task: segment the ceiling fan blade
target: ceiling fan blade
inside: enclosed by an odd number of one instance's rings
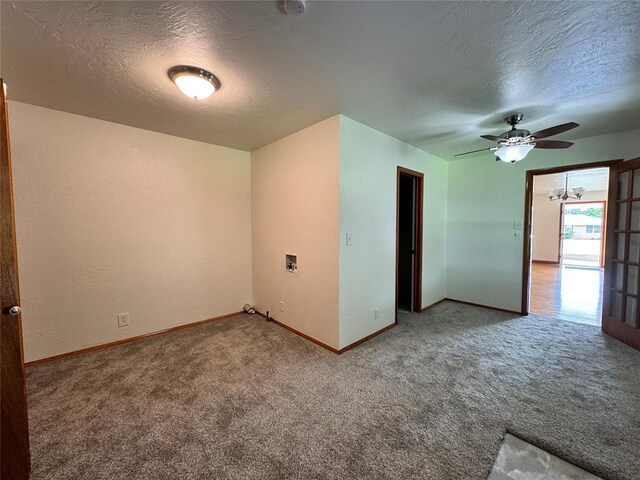
[[[494,147],[489,147],[481,149],[472,151],[456,154],[453,156],[456,157],[473,153],[490,150],[490,149]]]
[[[574,122],[570,122],[568,123],[562,124],[539,131],[530,135],[537,140],[545,138],[559,134],[570,130],[575,128],[580,125]],[[546,147],[549,148],[554,148],[552,147]]]
[[[570,147],[574,144],[573,142],[553,140],[543,140],[541,141],[536,141],[534,148],[551,149],[565,149]]]
[[[500,142],[505,140],[504,138],[492,135],[481,135],[481,139],[482,138],[492,141]]]

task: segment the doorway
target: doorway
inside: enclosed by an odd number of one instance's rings
[[[398,167],[397,172],[396,259],[396,324],[398,310],[410,312],[418,312],[422,311],[421,302],[422,257],[423,217],[423,174],[406,168]]]
[[[570,321],[600,326],[602,321],[604,280],[605,227],[606,223],[610,167],[618,162],[603,162],[603,163],[561,167],[527,172],[525,223],[525,250],[523,270],[523,314],[534,313]]]

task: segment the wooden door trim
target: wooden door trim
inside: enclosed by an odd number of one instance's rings
[[[180,330],[210,323],[242,315],[245,311],[238,311],[219,316],[171,327],[164,329],[147,333],[110,342],[96,345],[51,356],[31,361],[26,363],[25,367],[29,368],[35,366],[92,352],[108,348],[119,346],[127,343],[134,342],[156,336],[174,332]]]
[[[559,221],[559,225],[558,248],[558,260],[557,262],[559,266],[562,266],[562,256],[563,242],[564,238],[563,237],[564,233],[563,231],[564,217],[564,213],[563,206],[564,202],[560,203]]]
[[[601,224],[601,257],[600,267],[604,269],[605,265],[606,249],[607,242],[606,233],[606,229],[608,217],[608,208],[609,204],[608,199],[603,202],[603,212]],[[604,305],[604,298],[603,300],[603,307]],[[609,192],[607,192],[607,193],[609,197]],[[604,290],[603,293],[604,296]]]
[[[396,178],[396,234],[395,269],[395,325],[398,321],[398,254],[399,232],[399,200],[400,180],[401,174],[409,175],[416,179],[416,190],[414,210],[414,219],[416,227],[416,252],[414,258],[414,277],[413,286],[414,290],[412,310],[418,313],[422,312],[422,269],[423,247],[423,213],[424,191],[424,174],[420,172],[398,166]]]
[[[569,171],[607,167],[610,168],[623,161],[622,158],[604,161],[537,169],[527,170],[525,180],[524,217],[523,252],[522,272],[521,311],[522,315],[529,315],[529,291],[530,285],[532,220],[533,192],[533,182],[534,176],[556,173],[563,173]],[[609,239],[605,237],[605,244],[609,244]],[[611,199],[611,192],[609,189],[608,195]],[[605,280],[606,278],[606,261],[605,263]]]

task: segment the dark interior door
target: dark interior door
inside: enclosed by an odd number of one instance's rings
[[[607,220],[604,292],[604,302],[602,328],[604,332],[640,350],[640,198],[640,158],[617,163],[610,171],[609,196]]]
[[[0,277],[1,283],[1,323],[0,327],[1,387],[0,396],[1,418],[0,428],[1,440],[0,450],[1,462],[1,478],[15,480],[28,479],[30,468],[29,445],[21,317],[20,310],[17,259],[15,234],[7,104],[4,88],[0,87],[0,215],[1,241],[0,245],[1,265]],[[0,78],[0,86],[5,85]]]
[[[413,290],[415,243],[415,214],[414,210],[415,202],[415,177],[400,173],[398,199],[399,204],[398,219],[398,296],[398,308],[407,311],[412,311],[413,301]]]
[[[423,235],[423,189],[424,177],[423,173],[397,166],[396,240],[396,324],[398,319],[397,314],[399,309],[414,312],[422,312],[422,257]]]

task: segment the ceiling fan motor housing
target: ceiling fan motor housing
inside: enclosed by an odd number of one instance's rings
[[[507,124],[513,127],[521,121],[524,117],[524,115],[520,113],[514,113],[516,114],[512,114],[505,117],[504,120]]]
[[[530,136],[530,132],[525,129],[517,129],[516,126],[524,117],[524,115],[520,113],[515,113],[505,117],[504,120],[507,124],[511,126],[511,130],[507,131],[500,135],[500,138],[503,138],[509,142],[510,144],[519,142],[524,140]]]
[[[530,136],[530,132],[525,129],[515,129],[515,128],[511,130],[503,133],[501,137],[511,142],[523,140]]]

